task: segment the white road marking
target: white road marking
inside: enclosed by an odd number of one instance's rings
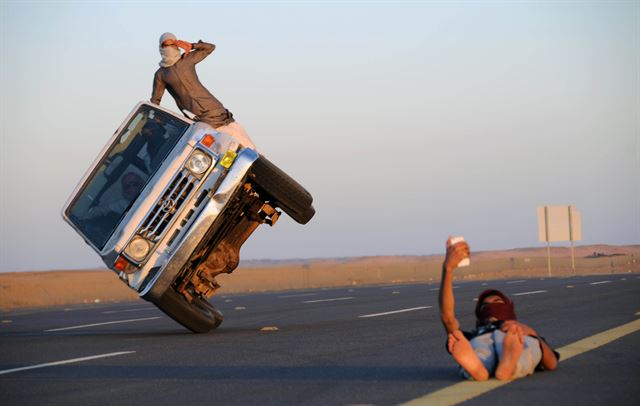
[[[16,368],[5,370],[0,371],[0,375],[3,374],[7,374],[26,370],[42,368],[47,367],[67,364],[86,361],[96,359],[116,356],[128,354],[135,353],[135,351],[124,351],[122,352],[117,352],[84,357],[65,360],[23,367]]]
[[[370,314],[358,316],[360,318],[366,318],[382,316],[393,314],[401,313],[419,310],[425,309],[432,308],[432,306],[421,306],[423,307],[419,307],[404,309],[392,311],[380,313]]]
[[[128,312],[145,311],[158,309],[155,307],[145,307],[143,308],[127,309],[123,310],[119,310],[103,311],[102,314],[106,314],[123,313]]]
[[[593,282],[589,284],[592,285],[596,285],[610,283],[612,282],[609,280],[604,280],[606,281]]]
[[[438,288],[433,288],[429,290],[433,291],[438,291],[440,290],[439,286]],[[458,286],[454,286],[451,288],[456,289],[458,288]]]
[[[494,379],[482,382],[468,381],[461,382],[431,393],[403,404],[415,406],[420,405],[455,405],[466,401],[486,393],[492,390],[508,384],[515,381],[501,381]],[[595,349],[615,340],[640,330],[640,320],[634,321],[617,327],[591,336],[558,349],[557,350],[560,354],[560,362],[563,362],[573,357]]]
[[[526,280],[517,280],[515,281],[511,281],[505,282],[508,284],[513,284],[526,282]]]
[[[537,294],[549,292],[546,290],[537,290],[539,291],[534,291],[526,292],[516,293],[512,295],[514,296],[529,295],[533,294]]]
[[[140,321],[152,320],[156,319],[160,319],[162,317],[151,317],[147,318],[144,318],[124,320],[114,321],[99,323],[95,323],[68,327],[52,329],[44,330],[44,332],[52,332],[78,329],[91,327],[107,325],[125,323]]]
[[[305,293],[301,294],[292,294],[288,295],[276,296],[279,298],[293,298],[297,297],[314,296],[319,294],[317,293]]]
[[[353,297],[342,297],[340,298],[323,299],[317,300],[305,301],[302,303],[310,303],[329,302],[334,301],[351,300],[355,298]]]

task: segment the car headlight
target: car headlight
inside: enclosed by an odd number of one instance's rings
[[[142,261],[148,254],[150,250],[151,246],[150,241],[138,236],[133,238],[125,249],[125,253],[131,258],[137,261]]]
[[[191,156],[188,160],[186,166],[188,170],[195,174],[199,175],[203,173],[210,167],[212,160],[210,156],[201,151],[196,150]]]

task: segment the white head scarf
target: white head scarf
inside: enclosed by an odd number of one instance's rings
[[[173,65],[180,59],[181,55],[179,48],[175,46],[162,47],[162,43],[169,39],[177,40],[176,36],[171,33],[167,32],[162,34],[159,40],[159,51],[162,58],[159,64],[162,67],[168,67]]]

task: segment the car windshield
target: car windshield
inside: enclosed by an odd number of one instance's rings
[[[70,206],[67,212],[68,216],[76,226],[98,249],[102,249],[111,235],[149,180],[186,130],[189,124],[171,115],[147,105],[142,105],[118,136]]]

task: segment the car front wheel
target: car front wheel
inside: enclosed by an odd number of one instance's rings
[[[224,318],[221,312],[214,307],[206,300],[197,296],[190,304],[185,297],[170,287],[154,304],[170,317],[188,329],[195,333],[206,333],[218,327],[222,322]]]

